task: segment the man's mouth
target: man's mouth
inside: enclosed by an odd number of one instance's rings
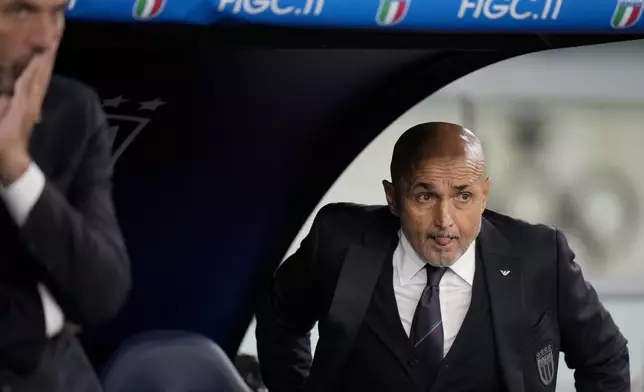
[[[0,96],[12,96],[14,92],[15,85],[18,79],[22,73],[27,67],[21,63],[20,64],[6,65],[0,65]]]
[[[435,243],[442,247],[448,246],[450,244],[455,240],[454,238],[444,237],[434,237],[432,238],[431,238]]]
[[[20,60],[16,61],[11,64],[6,63],[4,64],[0,64],[0,95],[9,96],[13,95],[16,82],[22,74],[25,71],[34,55],[32,54]]]
[[[0,68],[0,96],[5,96],[9,97],[13,96],[14,90],[15,80],[16,80],[10,72],[6,72],[6,69]]]

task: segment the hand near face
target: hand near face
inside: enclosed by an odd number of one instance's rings
[[[31,160],[28,151],[31,133],[34,126],[40,119],[43,101],[49,85],[56,55],[57,48],[53,48],[44,53],[34,56],[28,66],[17,80],[12,97],[0,96],[0,182],[6,184],[15,181],[27,168]]]

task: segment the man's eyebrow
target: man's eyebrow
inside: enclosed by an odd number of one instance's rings
[[[431,191],[433,191],[435,188],[433,184],[432,184],[420,182],[413,185],[412,190],[415,189],[420,188],[424,190]]]

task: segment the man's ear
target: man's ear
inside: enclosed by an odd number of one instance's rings
[[[487,203],[490,185],[490,178],[486,177],[482,185],[482,187],[481,214],[485,210]]]
[[[397,203],[396,190],[394,184],[384,179],[382,182],[388,206],[391,213],[396,216],[399,216],[399,211]]]

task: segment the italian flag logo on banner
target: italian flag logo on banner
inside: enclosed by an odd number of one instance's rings
[[[388,26],[397,24],[401,22],[406,16],[409,5],[410,0],[381,0],[376,19],[377,23],[380,25]]]
[[[618,2],[611,22],[611,26],[616,29],[625,29],[634,26],[639,20],[641,16],[644,0],[618,0]]]
[[[154,18],[162,12],[165,5],[166,0],[136,0],[136,1],[133,7],[133,18],[140,20],[146,20]]]

